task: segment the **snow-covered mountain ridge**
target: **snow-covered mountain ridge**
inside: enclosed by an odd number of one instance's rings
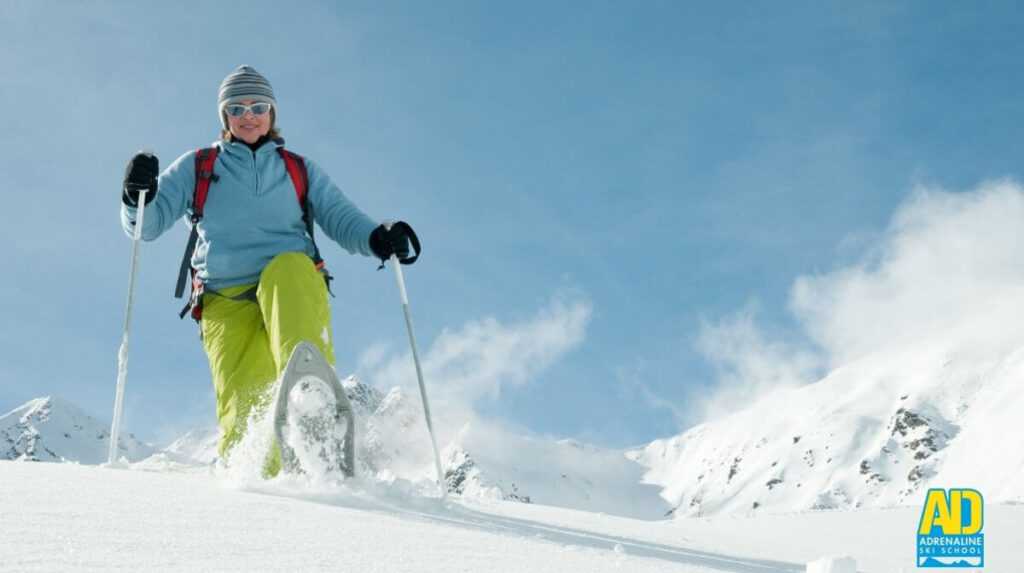
[[[1024,378],[1024,348],[988,359],[955,354],[936,347],[878,353],[838,369],[819,382],[805,387],[777,390],[746,408],[723,419],[698,426],[678,436],[653,442],[635,457],[649,469],[644,480],[659,485],[679,516],[789,512],[815,509],[917,505],[928,487],[971,487],[981,490],[987,502],[1024,501],[1024,451],[1019,445],[1024,433],[1019,417],[1024,408],[1024,393],[1019,391],[1019,381]]]
[[[97,464],[105,462],[108,458],[110,441],[109,424],[102,423],[69,402],[53,397],[45,397],[32,400],[0,417],[0,460],[49,461],[74,461],[87,464]],[[121,454],[130,460],[136,461],[152,455],[155,451],[154,447],[141,442],[131,435],[121,435],[118,441]]]

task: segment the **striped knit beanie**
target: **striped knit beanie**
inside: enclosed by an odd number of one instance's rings
[[[218,110],[224,128],[228,130],[228,123],[224,110],[227,105],[247,101],[255,101],[271,103],[276,109],[277,105],[271,85],[266,78],[250,66],[244,65],[236,69],[223,80],[220,86],[218,98]]]

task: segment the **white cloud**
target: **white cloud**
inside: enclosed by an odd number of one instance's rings
[[[861,261],[827,273],[797,277],[792,285],[790,303],[799,327],[812,343],[789,344],[768,338],[756,322],[756,308],[751,306],[722,321],[704,324],[697,346],[718,371],[718,390],[703,401],[709,417],[739,407],[773,388],[815,381],[819,365],[833,368],[872,353],[917,345],[938,346],[948,352],[992,354],[1024,345],[1024,188],[1011,180],[986,183],[974,191],[958,193],[920,186],[896,212],[887,228],[873,242],[864,245]]]
[[[878,245],[861,263],[826,275],[798,277],[792,289],[792,308],[811,337],[825,350],[830,364],[837,365],[883,349],[934,340],[959,349],[979,349],[1017,345],[1024,340],[1024,321],[1017,319],[1024,310],[1024,189],[1015,183],[1004,181],[986,184],[971,192],[953,193],[937,189],[919,188],[897,212]]]
[[[478,401],[497,399],[503,386],[528,383],[536,376],[583,342],[592,311],[590,304],[581,300],[567,300],[558,296],[529,319],[508,325],[490,316],[466,324],[457,330],[445,329],[420,356],[429,393],[436,393],[448,401],[470,405]],[[359,360],[362,367],[373,366],[366,375],[378,387],[405,386],[415,382],[415,369],[410,351],[404,351],[399,355],[385,356],[385,348],[378,345],[368,350]]]

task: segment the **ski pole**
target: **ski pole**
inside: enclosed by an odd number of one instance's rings
[[[439,450],[433,426],[431,413],[428,401],[419,353],[410,312],[408,299],[401,267],[401,263],[396,254],[391,254],[390,259],[394,267],[404,314],[409,337],[422,400],[426,423],[433,450],[438,486],[441,493],[442,499],[446,498],[446,487],[441,463]],[[386,229],[390,230],[394,224],[404,225],[411,238],[418,258],[419,252],[419,242],[407,224],[400,222],[395,224],[389,221],[384,223]],[[416,256],[409,259],[403,259],[408,263],[415,261]]]
[[[128,355],[131,321],[134,303],[134,296],[139,255],[146,202],[145,200],[147,189],[140,188],[137,203],[138,207],[135,228],[127,305],[123,335],[118,357],[119,366],[114,411],[108,460],[108,464],[115,464],[117,459],[120,424],[122,412],[125,381],[127,373]],[[152,156],[152,151],[143,149],[140,153]]]

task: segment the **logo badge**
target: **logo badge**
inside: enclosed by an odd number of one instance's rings
[[[984,567],[984,536],[982,532],[984,520],[983,499],[981,493],[973,489],[930,489],[927,494],[920,521],[917,538],[917,567],[946,567],[975,568]]]

